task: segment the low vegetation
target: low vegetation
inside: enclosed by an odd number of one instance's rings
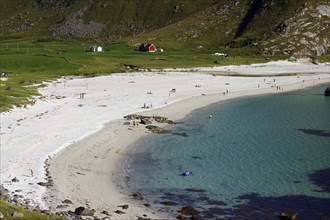
[[[43,214],[33,211],[29,211],[13,205],[6,202],[2,200],[0,200],[0,211],[4,216],[4,220],[18,219],[23,220],[66,220],[64,219],[59,217]],[[15,212],[23,214],[23,217],[12,217]]]
[[[135,1],[109,0],[87,1],[65,0],[5,0],[0,2],[1,13],[0,20],[0,38],[4,39],[25,38],[51,38],[71,40],[92,39],[98,42],[112,42],[124,39],[131,44],[146,42],[156,43],[167,49],[201,49],[208,50],[221,49],[222,47],[252,49],[255,55],[260,54],[317,55],[329,53],[330,19],[330,5],[328,0],[269,0],[265,1],[257,0],[157,0],[151,1],[147,0]]]
[[[167,50],[165,47],[165,52],[161,53],[150,53],[137,51],[137,47],[123,42],[102,45],[103,47],[103,52],[93,53],[88,51],[93,42],[72,41],[36,40],[17,39],[13,40],[5,40],[1,41],[0,53],[1,57],[1,72],[5,74],[0,82],[0,111],[7,111],[14,106],[22,106],[30,103],[32,97],[38,95],[37,89],[45,84],[42,83],[65,76],[69,76],[78,75],[87,77],[120,72],[141,71],[151,71],[151,69],[204,67],[234,64],[247,64],[265,62],[271,60],[284,59],[288,56],[257,56],[253,55],[253,51],[237,49],[231,49],[223,48],[220,52],[228,53],[229,57],[221,57],[213,55],[217,50]]]

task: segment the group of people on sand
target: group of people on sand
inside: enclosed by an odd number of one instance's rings
[[[139,121],[135,121],[135,119],[132,124],[133,124],[134,127],[139,125]]]
[[[276,86],[276,89],[278,90],[282,90],[284,89],[279,86]]]
[[[152,108],[152,104],[148,105],[147,106],[145,102],[143,106],[141,107],[143,108],[148,108],[146,109]]]
[[[227,89],[224,93],[223,91],[223,95],[225,95],[229,93],[229,91]]]

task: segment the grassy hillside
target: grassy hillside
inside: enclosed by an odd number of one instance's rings
[[[29,211],[16,206],[10,204],[2,200],[0,200],[0,211],[3,215],[4,213],[4,220],[20,219],[21,220],[64,220],[64,218],[57,217],[48,215],[46,215],[36,212]],[[11,217],[14,212],[19,212],[23,214],[25,216],[23,217],[14,217],[16,218]]]
[[[93,4],[83,17],[84,21],[88,21],[92,20],[98,22],[107,24],[102,36],[111,39],[119,38],[122,36],[132,36],[138,33],[154,30],[166,26],[186,17],[196,13],[204,8],[206,8],[215,0],[196,0],[192,1],[188,0],[171,0],[137,1],[131,0],[127,1],[117,0],[109,1],[105,0],[101,0]]]
[[[195,13],[207,7],[212,4],[215,0],[196,0],[192,1],[188,0],[147,0],[143,1],[129,0],[124,1],[120,0],[97,0],[91,1],[67,0],[0,0],[1,15],[0,18],[0,32],[2,37],[35,37],[42,36],[46,37],[79,38],[87,36],[90,38],[96,38],[104,40],[115,40],[125,36],[131,36],[137,33],[147,32],[168,25]],[[94,35],[84,35],[83,31],[90,31]],[[101,27],[100,31],[94,31],[97,26]]]
[[[184,19],[163,28],[147,33],[141,34],[132,39],[133,44],[147,39],[170,48],[188,48],[195,49],[199,48],[208,49],[238,48],[243,49],[250,54],[266,54],[270,55],[279,54],[283,54],[299,56],[314,56],[322,54],[329,54],[330,38],[330,3],[325,0],[308,1],[294,0],[281,0],[277,1],[269,0],[257,0],[253,1],[245,0],[236,1],[224,0],[218,0],[215,4]],[[328,14],[324,13],[324,9]]]
[[[326,0],[192,0],[143,0],[139,1],[133,0],[93,0],[89,1],[71,0],[0,0],[1,14],[0,19],[0,33],[1,39],[12,39],[18,37],[62,39],[92,39],[99,42],[112,42],[124,39],[132,44],[144,42],[154,42],[169,49],[221,49],[225,47],[246,49],[255,54],[266,54],[317,55],[329,53],[330,37],[330,3]]]
[[[201,49],[216,49],[220,47],[224,47],[234,37],[235,29],[244,15],[244,13],[246,6],[243,2],[237,2],[229,0],[223,0],[203,10],[173,24],[149,33],[142,34],[131,40],[135,42],[143,41],[143,39],[149,39],[156,43],[164,45],[165,48],[178,49],[188,48],[192,50]]]

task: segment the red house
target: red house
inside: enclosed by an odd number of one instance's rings
[[[156,52],[156,47],[152,44],[148,44],[142,43],[139,47],[139,51],[148,52]]]

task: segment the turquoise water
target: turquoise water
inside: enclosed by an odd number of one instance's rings
[[[323,93],[329,84],[307,89],[283,94],[248,97],[230,100],[212,105],[195,111],[182,120],[182,124],[169,126],[171,133],[164,135],[152,135],[139,141],[133,148],[129,161],[129,177],[126,183],[132,192],[140,191],[147,202],[155,204],[154,208],[169,213],[173,216],[178,216],[177,210],[189,204],[201,212],[199,216],[204,219],[212,219],[225,216],[230,219],[235,217],[239,219],[278,219],[278,215],[283,211],[289,209],[297,211],[300,219],[317,219],[321,217],[330,217],[330,161],[330,97],[325,97]],[[185,169],[193,172],[193,176],[185,177],[180,175]],[[177,205],[171,206],[161,205],[165,201],[171,201]],[[213,116],[210,120],[209,114]]]

